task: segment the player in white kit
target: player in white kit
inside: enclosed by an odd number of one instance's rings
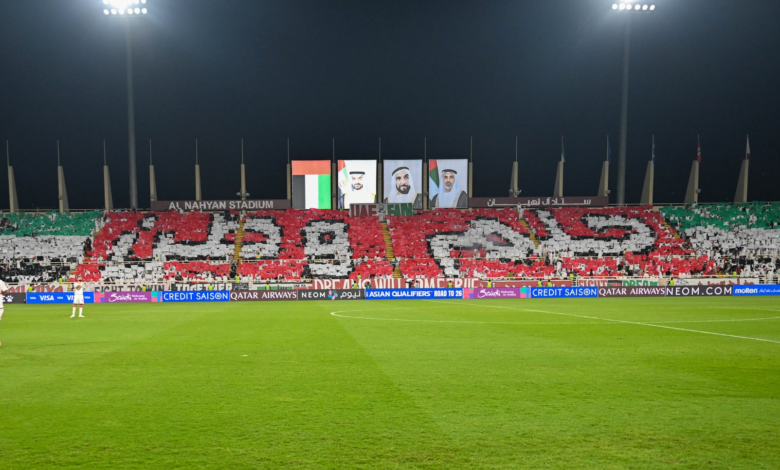
[[[2,320],[2,318],[4,311],[4,295],[6,295],[8,291],[8,287],[1,279],[0,281],[0,320]],[[3,343],[0,343],[0,347],[1,345]]]
[[[74,318],[76,315],[76,308],[79,307],[79,318],[84,318],[83,314],[84,296],[83,297],[84,289],[84,284],[80,276],[79,276],[76,281],[73,285],[74,299],[72,314],[70,318]]]

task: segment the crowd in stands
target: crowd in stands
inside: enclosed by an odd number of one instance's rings
[[[346,212],[330,210],[266,210],[243,214],[235,211],[208,213],[114,211],[71,214],[45,213],[19,215],[7,214],[0,217],[0,264],[4,265],[2,276],[7,282],[52,282],[79,275],[90,282],[224,281],[237,278],[251,281],[344,278],[390,278],[396,270],[404,278],[462,277],[495,278],[560,278],[583,277],[739,275],[745,277],[776,277],[780,244],[780,204],[750,203],[655,208],[649,207],[571,207],[517,210],[513,207],[463,210],[439,209],[408,216],[388,216],[386,221],[396,258],[387,257],[382,225],[375,217],[350,217]],[[242,225],[240,250],[236,245]]]

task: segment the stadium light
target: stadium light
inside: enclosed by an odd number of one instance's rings
[[[625,183],[626,161],[627,116],[628,96],[628,80],[630,41],[631,18],[630,14],[626,19],[624,46],[624,59],[622,93],[620,135],[620,142],[618,160],[618,174],[616,203],[619,205],[625,205]],[[646,12],[655,10],[655,5],[650,2],[653,0],[620,0],[619,3],[613,3],[611,8],[613,11],[628,12]]]
[[[129,15],[144,15],[148,13],[148,9],[145,7],[148,0],[102,0],[105,7],[103,11],[105,15],[123,15],[126,13]]]
[[[132,52],[131,29],[129,18],[126,22],[126,46],[127,68],[127,86],[129,154],[130,178],[130,205],[132,209],[138,209],[138,196],[136,162],[135,122],[134,111],[134,106]],[[102,0],[103,6],[103,13],[107,16],[124,16],[128,18],[145,15],[148,13],[147,4],[147,0]]]
[[[627,11],[625,12],[634,11],[651,11],[655,10],[655,5],[650,3],[636,3],[635,4],[636,0],[620,0],[620,3],[612,3],[612,10]]]

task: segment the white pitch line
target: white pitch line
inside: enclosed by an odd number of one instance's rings
[[[330,316],[352,319],[358,319],[382,321],[411,322],[434,323],[476,324],[501,324],[524,325],[587,325],[604,324],[604,322],[489,322],[475,321],[443,320],[399,319],[355,316],[339,315],[339,313],[352,312],[362,312],[366,310],[350,310],[348,311],[342,311],[330,312]],[[401,310],[411,310],[408,307]],[[393,309],[382,309],[385,310],[395,310]]]
[[[541,310],[507,307],[487,305],[483,305],[483,307],[536,312],[595,320],[599,320],[617,323],[637,325],[653,327],[681,331],[720,336],[727,337],[779,344],[780,341],[767,339],[719,333],[707,331],[682,328],[658,324],[620,320],[589,316],[547,311]],[[433,300],[427,300],[427,302],[443,303],[449,305],[457,305],[450,302],[437,301]]]

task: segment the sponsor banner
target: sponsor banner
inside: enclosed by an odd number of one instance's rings
[[[26,303],[26,294],[22,293],[9,293],[10,294],[4,295],[0,294],[0,298],[2,298],[2,304],[21,304]]]
[[[94,284],[95,291],[99,291],[104,293],[117,292],[127,293],[130,292],[150,292],[155,291],[178,290],[169,285],[167,286],[163,283],[150,283],[144,284],[139,283],[135,284]]]
[[[780,285],[755,285],[753,286],[733,286],[733,296],[769,296],[780,295]]]
[[[517,206],[518,204],[524,207],[546,207],[569,206],[581,206],[604,207],[609,205],[609,196],[595,196],[593,197],[508,197],[486,198],[469,198],[469,205],[473,208],[484,208],[506,206]]]
[[[733,291],[734,286],[729,286],[710,285],[706,286],[666,286],[666,296],[684,297],[695,296],[731,296]]]
[[[235,290],[230,292],[230,301],[268,301],[291,300],[298,300],[298,291],[290,290],[264,290],[260,291],[256,290],[252,291],[248,290]]]
[[[666,287],[660,286],[627,286],[623,287],[611,286],[606,287],[598,287],[598,297],[662,297],[666,296]]]
[[[759,284],[760,280],[757,278],[709,278],[705,279],[691,278],[679,278],[675,280],[675,286],[685,286],[708,285],[752,285]]]
[[[498,288],[484,288],[468,289],[465,298],[474,299],[510,299],[529,298],[530,287],[514,288],[504,288],[500,287]]]
[[[269,209],[287,209],[291,207],[290,200],[268,199],[270,200],[207,200],[203,201],[189,200],[165,201],[151,201],[151,211],[158,212],[162,212],[171,210],[196,211],[256,210]]]
[[[464,296],[464,290],[459,288],[448,288],[444,289],[373,289],[365,292],[365,298],[370,300],[387,299],[462,299]]]
[[[463,279],[457,278],[452,279],[438,278],[429,278],[425,279],[413,279],[414,283],[411,287],[423,289],[448,288],[451,281],[453,288],[471,288],[480,287],[476,284],[480,281],[475,278],[467,278]],[[407,283],[408,279],[364,279],[358,282],[358,287],[364,289],[369,286],[373,289],[405,289],[410,287]],[[341,289],[350,290],[352,286],[352,280],[348,279],[314,279],[311,289]]]
[[[27,293],[26,303],[30,304],[73,304],[74,294],[73,292],[53,292],[51,293]],[[94,292],[84,292],[83,295],[84,299],[84,303],[94,303]]]
[[[127,303],[148,302],[152,302],[154,297],[153,297],[152,292],[140,292],[128,291],[126,292],[120,292],[94,293],[95,303]]]
[[[521,288],[522,287],[538,287],[538,281],[532,280],[508,280],[506,281],[493,281],[494,287]],[[571,286],[572,282],[569,280],[552,280],[553,287]],[[477,283],[479,287],[487,287],[487,281],[478,280]],[[548,282],[543,280],[543,286]]]
[[[213,302],[217,301],[226,302],[230,300],[230,291],[164,291],[162,292],[156,292],[156,297],[163,302]]]
[[[598,287],[533,287],[531,290],[531,298],[569,298],[598,297]]]
[[[351,204],[349,209],[350,217],[377,217],[381,220],[384,221],[388,215],[393,216],[414,216],[414,211],[412,203],[388,203],[386,204]]]
[[[296,291],[298,294],[298,300],[362,300],[366,298],[365,291],[358,289],[315,289],[313,290],[302,290]]]

